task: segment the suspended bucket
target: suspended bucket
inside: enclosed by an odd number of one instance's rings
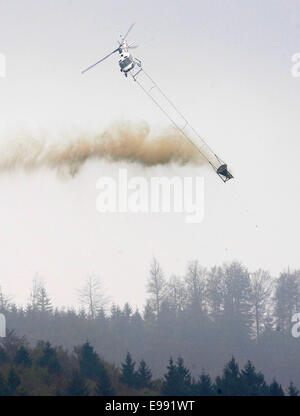
[[[233,178],[233,175],[228,171],[227,164],[222,164],[216,171],[219,177],[225,182]]]

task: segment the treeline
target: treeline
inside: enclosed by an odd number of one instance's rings
[[[299,392],[292,382],[285,392],[282,386],[274,379],[268,386],[262,373],[257,371],[249,360],[241,371],[234,357],[225,365],[222,375],[212,381],[210,375],[203,372],[197,379],[193,378],[189,369],[185,366],[183,358],[179,356],[175,363],[171,357],[162,379],[152,380],[152,370],[142,358],[137,367],[128,351],[125,359],[120,368],[110,365],[101,359],[91,344],[87,341],[83,345],[75,347],[71,354],[61,347],[53,347],[50,342],[39,341],[34,348],[30,347],[24,338],[17,337],[13,331],[9,331],[0,348],[0,396],[104,396],[127,395],[200,396],[298,396]]]
[[[284,386],[288,386],[291,380],[300,386],[300,339],[292,336],[292,315],[300,311],[300,272],[287,270],[274,279],[267,271],[261,270],[251,272],[240,263],[234,262],[206,270],[196,261],[189,263],[185,275],[166,278],[158,261],[154,258],[149,271],[147,286],[148,295],[143,310],[133,310],[128,303],[121,307],[110,303],[97,276],[89,276],[79,294],[82,308],[56,308],[44,285],[40,282],[34,281],[30,297],[25,307],[16,306],[10,298],[0,291],[0,311],[6,315],[8,328],[15,330],[18,336],[26,335],[31,346],[41,339],[47,339],[54,345],[60,345],[71,352],[74,345],[82,345],[88,338],[96,351],[108,361],[119,367],[128,350],[138,361],[145,359],[156,378],[163,378],[163,369],[170,356],[176,357],[182,355],[194,378],[204,370],[214,378],[221,372],[224,364],[233,355],[243,367],[249,360],[263,372],[268,383],[272,382],[273,378],[279,379]],[[134,292],[134,281],[131,288]]]

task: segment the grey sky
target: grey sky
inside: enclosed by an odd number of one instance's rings
[[[300,51],[300,0],[267,0],[153,1],[66,1],[0,0],[0,52],[6,55],[7,77],[0,80],[0,139],[2,144],[14,135],[14,131],[42,131],[50,140],[58,138],[61,131],[68,136],[78,127],[103,129],[111,122],[122,119],[145,120],[152,126],[168,124],[164,117],[131,81],[120,75],[116,56],[82,77],[81,70],[115,48],[119,33],[126,31],[132,21],[137,23],[129,38],[141,45],[134,54],[143,61],[144,66],[212,147],[232,168],[235,178],[225,186],[211,170],[201,168],[172,166],[160,168],[143,169],[135,165],[130,166],[130,175],[203,175],[205,179],[205,221],[198,225],[185,224],[183,214],[138,215],[130,214],[104,215],[96,212],[96,182],[101,174],[116,175],[118,168],[127,164],[89,163],[74,180],[60,181],[53,172],[44,171],[31,175],[16,174],[0,176],[0,261],[1,283],[6,291],[13,293],[17,302],[25,302],[34,273],[38,272],[45,280],[50,293],[60,305],[76,303],[77,291],[88,272],[97,271],[111,295],[119,304],[128,300],[136,306],[143,302],[149,264],[153,255],[157,256],[167,276],[175,273],[183,275],[187,260],[198,259],[205,267],[236,259],[243,261],[250,269],[267,268],[275,275],[288,266],[295,268],[300,266],[298,245],[299,231],[299,184],[300,78],[291,77],[291,56]]]

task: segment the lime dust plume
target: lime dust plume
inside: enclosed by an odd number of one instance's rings
[[[207,163],[205,159],[197,149],[175,128],[169,128],[154,134],[147,123],[118,122],[113,124],[103,132],[97,133],[78,132],[69,137],[64,137],[57,140],[48,140],[44,137],[40,137],[26,133],[19,133],[13,140],[3,141],[0,150],[0,172],[19,170],[30,172],[43,168],[48,168],[58,171],[66,171],[72,176],[76,175],[84,164],[90,160],[106,160],[112,162],[124,161],[130,163],[135,163],[146,166],[164,165],[174,163],[181,165],[191,164],[202,165]]]

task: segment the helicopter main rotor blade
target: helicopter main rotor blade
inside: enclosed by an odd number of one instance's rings
[[[134,27],[135,23],[132,23],[125,35],[124,35],[123,40],[124,42],[132,29]]]
[[[139,47],[139,45],[135,45],[135,41],[132,41],[132,42],[128,44],[127,48],[130,49],[135,49]]]
[[[87,68],[81,72],[82,74],[93,68],[93,67],[97,65],[106,59],[119,50],[119,48],[116,49],[112,52],[103,58]]]

